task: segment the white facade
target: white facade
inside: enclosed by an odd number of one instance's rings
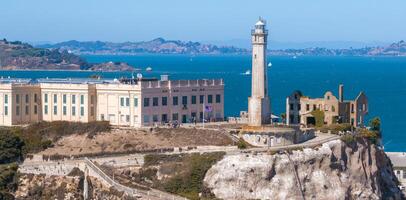
[[[265,26],[266,22],[261,19],[255,24],[255,28],[252,32],[252,84],[251,97],[249,97],[248,109],[249,121],[249,126],[260,126],[263,124],[267,124],[271,122],[270,115],[271,117],[270,101],[267,81],[267,69],[266,58],[267,40],[268,32]]]
[[[224,117],[224,85],[223,80],[170,80],[144,79],[119,81],[95,80],[43,79],[37,81],[5,79],[0,81],[0,125],[8,126],[22,124],[26,124],[39,121],[67,121],[88,122],[97,120],[102,121],[110,121],[111,125],[139,127],[171,122],[178,123],[185,123],[205,121],[221,121]]]

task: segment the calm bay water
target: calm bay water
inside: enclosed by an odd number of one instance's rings
[[[381,116],[385,150],[390,151],[406,151],[406,105],[406,58],[396,57],[299,57],[295,59],[288,57],[269,57],[268,60],[272,62],[272,67],[268,68],[270,92],[273,112],[277,114],[285,112],[285,98],[293,91],[299,89],[307,96],[316,97],[321,97],[325,91],[330,90],[337,96],[338,84],[344,83],[345,99],[354,99],[362,89],[369,98],[369,118],[376,116]],[[250,56],[246,55],[197,56],[179,55],[140,55],[138,56],[86,56],[87,60],[91,62],[120,61],[127,62],[136,67],[144,69],[149,66],[153,68],[152,72],[143,72],[144,77],[157,77],[161,74],[169,74],[171,79],[180,79],[223,78],[225,82],[225,115],[230,116],[237,116],[240,110],[246,110],[248,98],[250,91],[250,76],[241,74],[250,69],[251,63]],[[88,77],[96,72],[39,71],[0,71],[0,76],[7,77],[7,76],[23,78],[45,78]],[[123,72],[100,73],[105,78],[118,78],[124,76],[130,77],[131,73]]]

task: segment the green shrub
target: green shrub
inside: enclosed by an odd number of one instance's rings
[[[361,129],[359,132],[359,136],[364,138],[368,139],[371,143],[376,144],[379,138],[380,138],[379,133],[380,132],[365,129]]]
[[[218,161],[222,159],[225,153],[223,152],[218,152],[216,153],[193,154],[185,156],[182,162],[183,171],[177,173],[168,180],[163,183],[162,186],[165,191],[177,194],[193,200],[199,199],[199,193],[203,192],[204,189],[203,184],[203,180],[207,171]]]
[[[342,141],[347,144],[350,144],[356,141],[356,137],[352,136],[354,135],[344,134],[346,135],[341,136],[340,140],[341,138],[341,142]]]
[[[16,161],[20,158],[22,157],[22,147],[24,146],[24,142],[17,136],[12,133],[11,131],[7,130],[0,130],[0,164],[2,164]]]
[[[0,165],[0,197],[10,197],[10,193],[16,190],[17,189],[18,179],[18,172],[17,174],[18,165],[14,163],[10,163],[12,164],[2,165]],[[0,199],[4,199],[5,198],[0,198]]]
[[[310,113],[314,116],[316,124],[314,125],[317,127],[322,127],[324,124],[324,118],[325,116],[323,111],[319,110],[315,110]]]
[[[329,131],[334,134],[338,134],[340,132],[344,132],[353,130],[351,124],[347,123],[342,123],[344,124],[337,124],[325,125],[317,129],[324,133],[327,133]]]
[[[240,139],[237,144],[238,149],[244,149],[248,148],[249,144],[248,146],[247,142],[242,139]]]

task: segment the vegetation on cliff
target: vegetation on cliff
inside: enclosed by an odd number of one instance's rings
[[[14,163],[22,160],[28,154],[37,152],[46,149],[63,136],[74,134],[86,134],[90,137],[98,133],[110,130],[110,126],[108,122],[95,122],[87,123],[71,122],[59,121],[57,122],[43,122],[32,124],[26,127],[14,127],[0,128],[0,199],[13,199],[12,193],[16,188],[18,177],[17,168],[19,167]]]
[[[130,187],[146,190],[151,187],[164,191],[180,195],[192,200],[203,199],[212,199],[212,194],[203,186],[203,180],[208,170],[216,163],[224,157],[225,153],[223,152],[217,152],[213,153],[205,153],[201,154],[197,153],[191,154],[175,154],[171,155],[155,154],[146,155],[144,159],[144,164],[142,168],[136,171],[126,170],[121,172],[115,172],[115,179],[121,183]],[[109,169],[103,171],[112,175],[114,169],[106,167]]]

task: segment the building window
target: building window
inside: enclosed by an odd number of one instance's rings
[[[27,103],[28,105],[29,101],[29,95],[27,93],[25,96],[25,103]]]
[[[66,104],[66,94],[63,94],[63,104]]]
[[[309,111],[310,109],[310,105],[308,104],[306,104],[306,111]]]
[[[38,112],[38,110],[37,105],[34,105],[34,114],[37,114]]]
[[[67,107],[65,106],[63,106],[63,115],[66,116],[67,114]]]
[[[151,99],[147,98],[144,98],[144,107],[148,107],[149,105],[149,100]]]
[[[94,107],[91,107],[90,112],[91,110],[91,116],[94,116]]]
[[[37,103],[38,99],[36,92],[34,95],[34,102]]]
[[[158,122],[158,115],[153,115],[153,122]]]
[[[178,105],[178,98],[179,97],[175,96],[173,98],[173,105],[176,106]]]
[[[101,114],[100,117],[101,121],[104,121],[105,119],[104,114]]]
[[[221,103],[221,97],[218,93],[216,96],[216,103]]]
[[[29,106],[27,104],[25,107],[25,115],[29,115]]]
[[[187,105],[188,104],[188,100],[187,96],[182,96],[182,105]]]
[[[7,104],[8,104],[8,95],[6,93],[4,96],[4,103]]]
[[[213,95],[208,95],[208,103],[213,103]]]
[[[138,98],[136,96],[134,99],[134,107],[138,107]]]
[[[94,95],[91,95],[91,104],[94,104],[95,103],[95,99]]]
[[[72,100],[71,99],[73,105],[74,104],[76,103],[76,96],[74,95],[71,96]]]
[[[57,115],[57,106],[54,106],[54,110],[53,111],[54,115]]]
[[[153,97],[153,106],[158,106],[159,97],[158,99],[158,97]]]
[[[298,107],[299,112],[301,109],[301,104],[299,102]]]
[[[80,104],[83,105],[84,103],[84,95],[81,95],[80,98]]]
[[[144,123],[149,123],[150,120],[149,115],[144,115]]]
[[[354,113],[354,104],[351,104],[351,113]]]
[[[130,99],[128,97],[124,99],[127,100],[125,102],[127,103],[125,104],[127,108],[128,107],[130,106]]]
[[[121,97],[120,100],[120,106],[123,107],[124,107],[124,100],[125,102],[124,97]]]
[[[76,114],[76,107],[74,106],[72,106],[72,111],[71,109],[72,116],[75,116]]]
[[[48,105],[44,105],[44,112],[46,116],[48,113]]]
[[[167,97],[162,97],[162,106],[167,106]]]
[[[4,106],[4,113],[7,117],[8,113],[8,106],[6,106],[8,105]]]
[[[57,103],[57,94],[54,94],[54,103]]]
[[[177,121],[179,116],[178,113],[173,113],[172,116],[172,121]]]
[[[317,107],[314,103],[313,108],[313,110],[317,110]]]
[[[196,104],[197,103],[197,99],[196,96],[192,95],[194,96],[191,96],[191,104]]]
[[[16,106],[16,115],[18,116],[20,112],[20,107],[18,106]]]
[[[126,122],[130,122],[130,115],[126,115]]]
[[[20,98],[18,97],[20,97],[18,93],[16,96],[16,103],[18,104],[20,102]]]
[[[48,103],[48,94],[44,94],[44,102],[47,103]]]
[[[200,95],[199,98],[200,104],[203,104],[204,102],[204,95]]]
[[[290,104],[289,105],[290,110],[294,110],[294,106],[292,103]]]
[[[84,107],[80,107],[80,115],[83,116],[84,116]]]
[[[168,123],[167,114],[162,114],[161,119],[161,121],[166,123],[167,121]]]

